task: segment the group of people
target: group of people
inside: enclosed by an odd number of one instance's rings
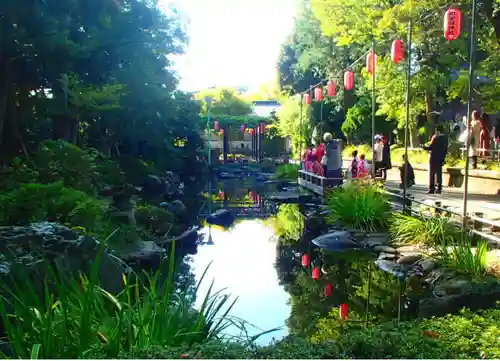
[[[336,185],[342,184],[342,168],[341,145],[340,140],[334,140],[331,133],[324,133],[324,143],[319,144],[316,148],[311,144],[303,155],[303,169],[307,171],[327,178],[336,180]],[[443,169],[448,147],[448,139],[443,132],[443,125],[437,125],[429,144],[423,148],[429,151],[429,194],[441,194],[443,186]],[[379,135],[375,135],[374,156],[375,173],[385,180],[387,179],[387,171],[392,168],[390,145],[385,136]],[[352,159],[349,168],[350,173],[353,179],[366,177],[369,173],[368,165],[364,154],[359,154],[356,149],[352,154]],[[402,164],[399,168],[401,181],[400,186],[402,189],[406,182],[406,187],[412,187],[415,183],[415,175],[414,170],[407,158],[403,155],[402,160]]]
[[[342,184],[342,167],[341,144],[340,140],[333,139],[333,135],[330,133],[325,133],[323,137],[324,143],[320,143],[316,148],[311,143],[303,156],[303,170],[328,178],[333,179],[336,186]]]

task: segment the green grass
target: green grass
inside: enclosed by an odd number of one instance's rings
[[[460,231],[451,221],[447,216],[436,216],[431,218],[417,217],[400,213],[393,213],[390,218],[389,223],[389,230],[393,242],[404,244],[418,244],[430,246],[445,244],[451,244]]]
[[[11,286],[1,285],[3,295],[0,310],[4,323],[4,328],[8,336],[7,345],[12,351],[12,358],[64,358],[68,359],[91,358],[103,355],[107,358],[116,358],[121,353],[148,349],[152,347],[169,347],[206,342],[219,337],[225,329],[233,323],[228,314],[235,302],[230,302],[230,297],[219,292],[212,293],[213,282],[204,298],[199,310],[194,310],[187,291],[177,292],[173,286],[174,260],[172,251],[168,265],[168,276],[166,280],[161,279],[159,271],[151,275],[144,275],[145,282],[139,282],[137,277],[124,277],[124,290],[118,294],[111,294],[99,286],[99,258],[94,262],[89,276],[76,278],[61,274],[52,269],[49,273],[51,277],[47,277],[38,284],[26,281],[26,277],[20,276],[17,283],[14,279]],[[205,273],[199,281],[203,281]]]
[[[390,206],[386,195],[381,192],[377,187],[367,183],[353,183],[332,191],[327,197],[326,201],[330,214],[327,218],[327,222],[334,224],[340,223],[344,226],[362,230],[371,231],[384,228],[387,224],[387,220],[389,216]]]
[[[471,249],[471,237],[467,234],[463,233],[456,239],[456,243],[450,246],[443,245],[436,245],[433,249],[437,252],[431,256],[437,261],[437,262],[446,267],[454,269],[461,273],[468,274],[475,278],[479,278],[485,276],[488,268],[487,257],[488,246],[486,242],[482,241],[478,242],[475,250]]]
[[[275,178],[280,179],[297,180],[300,167],[299,165],[293,164],[283,164],[278,166],[277,165]]]

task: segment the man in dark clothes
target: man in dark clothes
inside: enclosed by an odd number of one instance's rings
[[[443,125],[437,125],[429,146],[424,146],[424,149],[430,151],[429,164],[429,194],[442,194],[442,170],[445,160],[447,154],[448,146],[448,141],[447,137],[443,133]]]

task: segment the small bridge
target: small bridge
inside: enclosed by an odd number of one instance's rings
[[[320,176],[316,174],[302,170],[299,170],[298,183],[301,186],[323,197],[326,189],[335,187],[339,180],[339,178],[331,178]]]

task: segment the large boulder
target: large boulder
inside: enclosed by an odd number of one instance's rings
[[[321,248],[337,252],[349,251],[351,250],[362,249],[363,247],[353,241],[351,233],[346,231],[337,231],[330,233],[319,236],[312,240],[312,243]]]
[[[163,260],[166,256],[166,250],[162,248],[152,241],[140,241],[127,245],[120,253],[120,257],[126,262],[135,267],[143,269],[157,269]]]
[[[227,209],[220,209],[208,216],[206,220],[208,224],[215,225],[217,225],[225,228],[229,227],[233,224],[235,220],[235,216],[233,212],[231,210]]]
[[[0,275],[9,278],[16,266],[21,268],[35,283],[37,278],[41,282],[48,273],[49,265],[54,266],[58,271],[77,276],[80,272],[88,273],[93,266],[98,255],[99,249],[103,249],[99,266],[99,274],[102,287],[111,292],[119,292],[123,286],[122,275],[127,273],[131,270],[124,262],[102,246],[95,238],[83,235],[69,228],[56,223],[41,222],[21,227],[16,226],[0,227],[0,249],[2,256],[0,260]]]

